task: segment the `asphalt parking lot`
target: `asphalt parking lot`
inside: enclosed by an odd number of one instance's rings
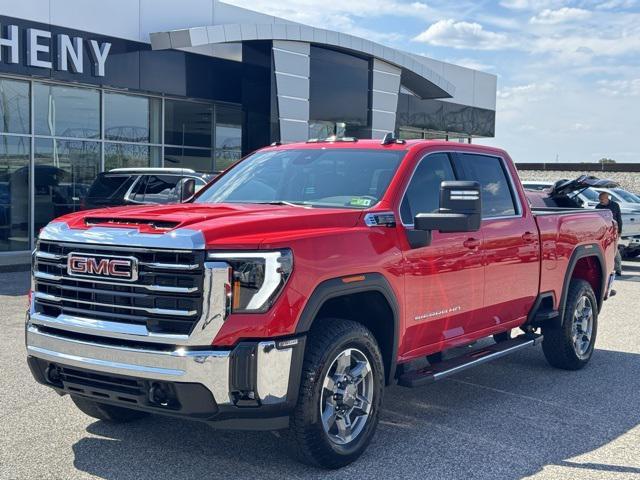
[[[606,303],[600,321],[597,350],[589,367],[579,372],[564,372],[548,367],[539,348],[532,348],[422,389],[387,388],[380,428],[371,446],[359,461],[339,472],[315,471],[289,459],[283,444],[274,434],[214,431],[204,424],[154,417],[129,425],[109,425],[86,416],[74,408],[71,401],[34,382],[26,366],[23,333],[28,278],[26,273],[0,274],[0,303],[3,331],[0,341],[0,479],[56,478],[150,479],[177,478],[351,478],[498,479],[534,478],[539,479],[640,479],[640,261],[625,262],[625,274],[616,284],[618,295]]]

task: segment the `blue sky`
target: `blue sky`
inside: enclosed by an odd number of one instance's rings
[[[365,37],[390,46],[496,74],[498,83],[496,138],[479,142],[505,147],[517,161],[594,161],[606,156],[621,162],[640,162],[640,0],[525,0],[477,1],[345,0],[341,2],[322,0],[225,0],[230,3],[319,27],[333,29]]]

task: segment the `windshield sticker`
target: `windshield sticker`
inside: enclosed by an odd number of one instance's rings
[[[354,197],[356,198],[351,198],[349,205],[351,206],[366,207],[371,206],[372,202],[372,200],[368,198],[362,198]]]

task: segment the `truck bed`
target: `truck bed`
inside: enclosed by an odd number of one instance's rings
[[[575,208],[535,207],[531,209],[537,224],[540,238],[541,258],[540,281],[540,292],[554,292],[556,308],[559,304],[562,292],[560,290],[564,282],[564,276],[568,269],[571,256],[577,247],[598,244],[605,250],[604,260],[613,259],[613,254],[609,251],[617,249],[617,228],[614,223],[611,212],[607,210],[602,210]],[[613,271],[613,264],[610,260],[603,275],[607,275]]]

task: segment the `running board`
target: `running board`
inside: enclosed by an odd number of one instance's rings
[[[526,347],[537,345],[542,341],[542,335],[529,335],[525,334],[506,341],[497,343],[436,364],[421,369],[407,372],[398,378],[398,385],[406,387],[418,387],[436,381],[441,380],[449,376],[467,369],[502,357],[518,351]]]

